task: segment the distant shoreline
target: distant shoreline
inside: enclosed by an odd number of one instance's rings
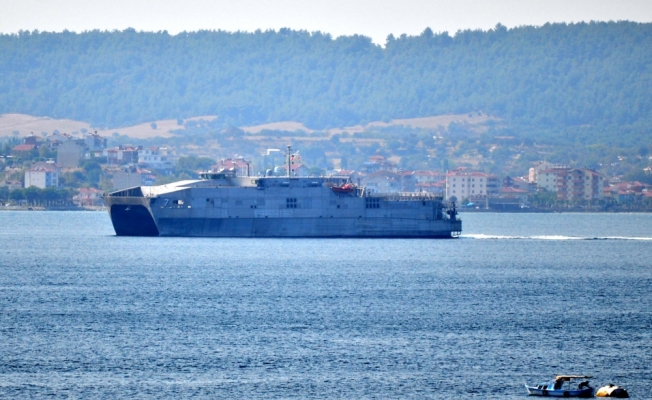
[[[56,206],[47,207],[41,206],[0,206],[0,211],[106,211],[106,207],[102,206],[97,206],[93,207],[89,206],[87,207],[65,206],[58,207]]]
[[[512,210],[483,209],[462,209],[458,208],[457,210],[459,214],[470,213],[511,213],[515,214],[534,213],[603,213],[607,214],[624,213],[652,213],[652,210],[623,210],[619,209],[609,210],[601,210],[569,209],[534,209]]]

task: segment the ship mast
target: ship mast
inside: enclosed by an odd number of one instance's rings
[[[287,148],[287,176],[288,178],[291,177],[291,145],[288,145]]]

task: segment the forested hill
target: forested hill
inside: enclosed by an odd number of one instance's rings
[[[629,134],[647,132],[652,121],[652,24],[613,22],[603,23],[557,24],[509,29],[499,25],[491,31],[463,31],[451,36],[447,33],[435,34],[428,28],[419,36],[388,37],[385,47],[375,45],[364,35],[334,38],[327,34],[285,29],[252,33],[204,31],[177,34],[126,31],[71,33],[25,32],[0,36],[0,113],[14,112],[87,121],[101,127],[116,127],[159,119],[183,118],[201,115],[219,115],[224,124],[245,125],[287,120],[300,121],[313,128],[344,126],[371,121],[479,111],[502,118],[511,126],[524,131],[558,132],[569,129]]]

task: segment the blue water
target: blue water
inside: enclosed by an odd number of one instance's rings
[[[562,373],[594,375],[592,384],[597,387],[613,382],[627,388],[632,398],[652,398],[652,214],[464,214],[464,236],[457,240],[374,240],[129,238],[115,237],[106,212],[0,212],[0,398],[411,398],[526,398],[523,382],[537,383]]]

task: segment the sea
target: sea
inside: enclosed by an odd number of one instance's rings
[[[183,398],[284,399],[516,399],[528,396],[523,383],[538,384],[561,374],[589,375],[595,388],[612,383],[625,387],[633,399],[652,399],[652,214],[562,213],[462,213],[463,233],[459,239],[249,239],[116,237],[107,212],[0,211],[0,399],[179,399]]]

